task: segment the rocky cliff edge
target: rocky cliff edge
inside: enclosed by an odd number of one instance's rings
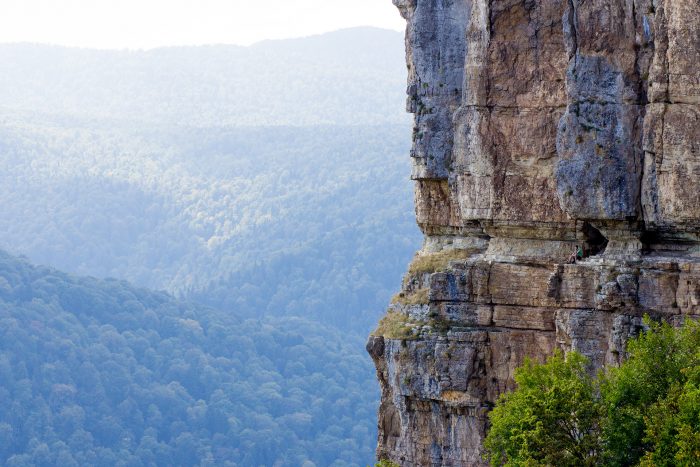
[[[528,356],[542,359],[556,348],[582,351],[596,366],[617,362],[624,356],[626,340],[640,330],[644,313],[675,322],[700,315],[700,6],[695,0],[393,0],[407,22],[408,110],[415,115],[412,152],[416,215],[425,239],[384,319],[366,345],[375,362],[382,393],[379,421],[378,455],[406,466],[467,466],[483,464],[481,446],[489,410],[500,393],[512,388],[513,370]],[[566,262],[578,244],[586,256],[572,265]]]

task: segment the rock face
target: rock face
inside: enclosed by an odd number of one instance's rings
[[[555,349],[577,350],[589,356],[595,366],[621,361],[627,339],[641,329],[643,314],[673,321],[700,316],[700,8],[697,0],[393,0],[407,22],[408,110],[416,115],[413,150],[416,216],[426,240],[405,277],[403,288],[368,343],[381,386],[378,456],[406,466],[481,466],[481,443],[487,427],[487,413],[499,394],[513,387],[513,371],[527,355],[541,360]],[[566,263],[577,244],[585,248],[586,258],[573,264]]]

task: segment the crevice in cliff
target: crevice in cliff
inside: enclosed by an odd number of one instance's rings
[[[486,286],[486,290],[488,295],[488,299],[487,304],[490,305],[492,310],[494,306],[492,290],[492,277],[493,261],[489,261],[488,264],[487,275]]]
[[[680,256],[687,255],[692,249],[697,247],[698,243],[697,239],[687,238],[680,238],[666,231],[650,230],[644,230],[640,238],[643,253],[647,255],[657,253],[666,256]],[[662,270],[657,270],[661,273],[666,272]]]
[[[461,107],[464,109],[489,110],[516,110],[520,111],[537,110],[562,110],[567,108],[567,104],[555,105],[541,105],[537,106],[519,105],[486,104],[466,104]]]
[[[548,280],[547,289],[547,297],[552,298],[558,303],[560,298],[561,288],[563,278],[564,266],[559,263],[556,270],[550,276]]]
[[[568,26],[569,31],[570,41],[569,60],[574,59],[574,61],[578,53],[578,40],[577,17],[576,9],[575,0],[568,0],[568,7],[566,13],[566,21],[565,26]]]
[[[665,75],[665,83],[664,102],[670,102],[670,72],[669,43],[668,24],[667,26],[668,21],[666,15],[666,10],[664,6],[661,10],[660,19],[663,23],[664,27],[663,29],[665,33],[664,48],[664,66],[663,70]],[[662,139],[663,142],[663,136]]]
[[[637,74],[638,84],[638,99],[641,105],[639,118],[643,129],[644,128],[649,110],[650,98],[650,81],[649,77],[654,65],[654,58],[656,55],[656,43],[655,32],[652,36],[648,18],[643,12],[641,18],[642,23],[641,26],[642,30],[640,34],[641,42],[635,52],[635,70]],[[639,157],[635,159],[635,164],[639,163],[638,173],[640,178],[638,197],[639,218],[643,221],[645,220],[643,193],[645,183],[646,153],[644,146],[644,129],[639,136],[642,140],[640,146],[640,153]],[[637,15],[640,11],[637,5],[637,1],[632,2],[634,29],[636,32],[640,26]]]
[[[584,222],[582,228],[582,232],[584,243],[584,256],[593,256],[600,255],[604,253],[609,241],[600,231],[588,222]]]
[[[662,108],[662,112],[660,118],[660,128],[659,147],[660,149],[656,155],[655,161],[658,173],[663,162],[665,147],[665,142],[664,138],[666,114],[668,109],[668,104],[664,103]]]

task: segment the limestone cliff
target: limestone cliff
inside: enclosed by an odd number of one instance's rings
[[[412,156],[417,221],[425,236],[424,248],[417,254],[388,313],[368,343],[382,389],[378,455],[406,466],[481,465],[481,443],[486,427],[486,415],[498,394],[512,387],[513,371],[527,355],[541,359],[555,348],[576,349],[589,356],[596,366],[620,361],[628,338],[639,331],[644,313],[674,321],[700,314],[700,4],[696,0],[393,0],[407,22],[408,110],[416,115]],[[573,265],[566,262],[576,245],[583,246],[587,257]]]

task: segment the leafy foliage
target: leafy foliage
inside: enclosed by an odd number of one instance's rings
[[[700,400],[696,389],[700,379],[700,324],[690,321],[677,330],[668,324],[648,323],[651,329],[629,343],[630,359],[618,368],[611,369],[602,389],[603,398],[607,412],[603,433],[606,440],[607,461],[613,465],[634,465],[643,457],[654,465],[692,465],[675,463],[676,454],[683,458],[693,457],[696,463],[700,462],[700,450],[692,448],[694,442],[696,447],[700,434]]]
[[[546,465],[569,466],[596,465],[599,461],[600,445],[598,434],[600,408],[595,396],[596,387],[593,380],[588,376],[586,358],[573,351],[565,359],[561,353],[556,353],[543,364],[537,364],[527,359],[523,366],[516,370],[515,379],[517,386],[516,391],[502,395],[490,416],[492,424],[485,442],[485,448],[490,453],[491,465]]]
[[[674,383],[666,398],[659,401],[651,407],[646,417],[645,437],[644,441],[650,446],[650,450],[646,452],[640,465],[651,466],[676,466],[697,465],[700,459],[700,403],[700,386],[696,370],[695,375],[682,385]]]
[[[375,464],[375,467],[400,467],[399,465],[395,463],[388,460],[382,460]]]
[[[628,343],[629,357],[619,368],[610,368],[596,379],[588,373],[586,359],[574,351],[565,359],[558,353],[539,366],[528,360],[516,373],[517,390],[502,396],[490,416],[492,426],[487,436],[485,446],[492,465],[612,465],[616,466],[641,465],[656,466],[699,465],[700,456],[700,324],[689,320],[677,330],[666,323],[660,324],[647,321],[648,331]]]
[[[233,313],[178,302],[169,295],[134,288],[122,281],[77,278],[0,253],[0,464],[10,466],[49,465],[289,465],[356,465],[372,456],[376,434],[373,421],[377,396],[370,359],[359,352],[365,341],[299,317],[270,320],[241,319]]]

